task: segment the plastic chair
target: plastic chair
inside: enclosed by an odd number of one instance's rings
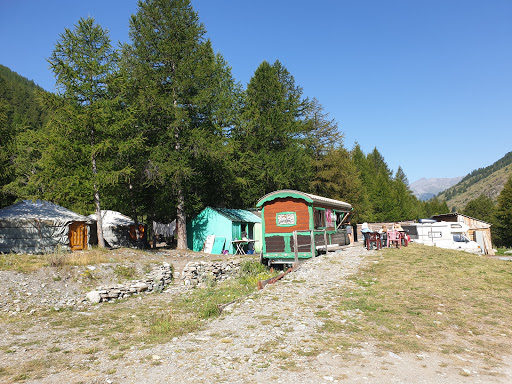
[[[373,243],[375,243],[377,251],[378,250],[382,248],[380,234],[376,232],[368,232],[367,235],[366,239],[367,241],[367,249],[370,250],[372,242]]]
[[[399,232],[397,231],[388,231],[387,234],[387,245],[389,248],[390,244],[395,243],[397,248],[401,248],[401,237]]]

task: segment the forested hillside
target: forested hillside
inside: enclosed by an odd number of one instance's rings
[[[114,209],[139,219],[167,221],[176,218],[180,224],[206,206],[241,208],[253,207],[259,198],[272,191],[286,188],[295,189],[349,202],[354,206],[353,221],[391,221],[420,218],[449,211],[446,204],[437,200],[421,203],[410,192],[406,176],[400,167],[396,171],[390,170],[377,148],[366,155],[357,144],[351,150],[344,147],[343,134],[314,95],[306,96],[284,64],[278,61],[255,63],[255,72],[245,89],[233,78],[230,67],[220,53],[214,53],[204,27],[188,1],[147,0],[140,2],[138,12],[129,20],[131,43],[116,49],[111,45],[107,27],[99,25],[91,18],[81,19],[73,29],[65,29],[48,61],[55,76],[58,93],[47,93],[6,69],[2,69],[0,124],[2,138],[1,201],[2,207],[17,199],[46,199],[84,214],[100,209]]]
[[[449,208],[453,211],[462,211],[469,202],[482,195],[487,197],[494,201],[496,201],[509,177],[512,175],[512,152],[510,152],[488,167],[478,169],[473,171],[467,175],[457,184],[437,196],[441,200],[445,200]]]
[[[41,130],[46,119],[47,114],[38,101],[36,92],[45,92],[33,82],[21,76],[4,66],[0,65],[0,187],[0,206],[4,206],[13,202],[16,196],[7,192],[6,186],[15,180],[16,174],[27,164],[20,164],[19,154],[31,148],[30,138],[32,132]]]

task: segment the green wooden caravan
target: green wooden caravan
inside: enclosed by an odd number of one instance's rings
[[[348,216],[353,209],[349,203],[294,190],[278,190],[264,196],[257,202],[257,207],[261,209],[262,231],[262,249],[260,255],[261,261],[266,264],[291,264],[302,259],[307,259],[327,250],[349,244],[347,233],[342,227],[347,221]]]

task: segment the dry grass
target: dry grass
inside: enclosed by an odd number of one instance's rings
[[[111,257],[108,250],[95,249],[93,250],[69,253],[65,251],[59,250],[57,252],[37,255],[23,254],[0,254],[0,270],[11,270],[25,273],[29,273],[46,266],[56,267],[73,266],[84,266],[117,261],[116,258]]]
[[[90,362],[105,356],[110,360],[120,359],[126,351],[133,347],[140,348],[171,341],[175,337],[194,332],[207,324],[204,320],[219,314],[218,305],[246,295],[256,290],[255,278],[269,278],[271,274],[262,272],[260,265],[247,263],[238,277],[205,289],[195,289],[179,295],[159,294],[143,295],[114,303],[107,303],[92,307],[91,311],[79,311],[72,309],[55,311],[51,309],[31,314],[21,312],[14,316],[0,315],[0,326],[9,335],[24,335],[22,340],[31,339],[33,353],[30,358],[25,358],[23,367],[4,361],[0,371],[0,380],[16,381],[20,382],[45,376],[48,372],[66,370],[68,362],[72,362],[73,369],[86,373],[90,369],[90,364],[76,364],[83,361]],[[14,361],[25,345],[18,341],[0,347],[0,352],[13,358],[8,361]],[[58,347],[52,334],[59,334]]]
[[[350,340],[361,341],[371,336],[383,348],[396,352],[436,351],[447,354],[466,353],[498,361],[502,353],[510,353],[510,340],[512,321],[512,263],[467,253],[414,244],[406,248],[398,249],[386,249],[378,253],[369,267],[353,279],[357,288],[350,292],[343,293],[342,301],[338,308],[340,314],[351,314],[345,324],[326,322],[326,331],[332,333],[343,331],[343,336],[337,334],[338,342]]]
[[[0,270],[14,271],[23,272],[31,272],[48,264],[42,255],[27,255],[5,254],[0,254]]]

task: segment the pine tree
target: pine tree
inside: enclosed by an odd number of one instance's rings
[[[351,158],[357,169],[362,185],[363,195],[368,197],[363,200],[365,205],[361,205],[360,209],[362,214],[360,218],[364,221],[375,221],[375,211],[371,194],[375,191],[376,180],[366,156],[357,141],[350,153]]]
[[[368,221],[370,216],[367,210],[369,205],[368,201],[368,197],[359,177],[359,173],[348,152],[345,148],[341,147],[327,152],[318,165],[317,171],[315,175],[315,184],[317,188],[315,192],[322,196],[344,201],[350,203],[354,210],[353,221],[360,222]]]
[[[505,184],[503,189],[497,199],[496,215],[496,224],[494,232],[497,245],[507,247],[512,247],[512,175]]]
[[[309,101],[302,98],[302,89],[296,85],[293,77],[278,60],[272,65],[265,61],[258,67],[248,85],[241,117],[242,122],[232,134],[235,145],[235,161],[238,166],[238,183],[241,188],[239,193],[245,206],[253,206],[257,200],[265,194],[275,190],[286,188],[303,190],[308,188],[311,169],[311,158],[305,145],[305,138],[309,128],[305,119],[309,106]]]
[[[10,202],[9,200],[3,191],[3,186],[7,184],[10,179],[10,175],[12,172],[9,155],[12,151],[12,142],[13,138],[10,131],[7,126],[7,103],[3,100],[0,99],[0,135],[1,139],[0,144],[0,208],[6,205]],[[0,86],[1,84],[1,78],[0,80]]]
[[[392,216],[393,216],[391,220],[396,221],[415,219],[419,218],[417,216],[419,212],[416,208],[418,206],[418,202],[411,192],[407,178],[401,167],[399,166],[392,182],[394,207]]]
[[[202,204],[202,196],[195,193],[204,194],[203,179],[208,179],[212,172],[206,173],[209,165],[215,169],[215,176],[222,180],[222,160],[225,148],[225,131],[232,116],[228,111],[235,103],[228,100],[234,87],[229,69],[221,56],[214,56],[210,41],[205,39],[205,30],[188,0],[140,0],[137,13],[131,17],[130,28],[131,45],[125,46],[124,53],[131,71],[130,78],[132,93],[129,103],[137,109],[137,126],[143,133],[148,152],[143,171],[147,196],[154,196],[153,203],[176,208],[178,243],[178,248],[187,248],[186,215]]]
[[[18,198],[31,198],[36,197],[37,187],[32,183],[37,170],[37,162],[40,157],[38,138],[47,116],[37,99],[37,92],[44,92],[42,88],[38,87],[31,81],[17,74],[6,67],[0,65],[0,206],[10,205]]]
[[[483,194],[478,197],[468,202],[464,208],[462,213],[468,216],[482,220],[493,224],[494,216],[494,212],[496,204],[493,200],[484,194]]]
[[[98,220],[98,243],[100,247],[105,247],[102,231],[101,206],[101,188],[114,181],[124,171],[116,172],[112,169],[103,166],[108,163],[101,160],[115,152],[115,137],[110,130],[112,117],[109,112],[109,100],[108,87],[109,79],[116,69],[116,56],[107,31],[90,18],[80,19],[73,30],[66,29],[59,39],[51,56],[48,60],[55,75],[59,94],[55,95],[47,94],[42,95],[46,106],[51,112],[51,118],[47,126],[46,149],[42,158],[44,195],[53,196],[54,200],[73,200],[83,202],[82,210],[86,209],[88,201],[92,200]]]
[[[325,112],[323,106],[319,103],[317,99],[313,99],[308,112],[306,120],[308,130],[306,140],[306,145],[311,153],[313,170],[312,179],[310,183],[309,190],[314,194],[322,195],[323,188],[322,184],[324,181],[321,174],[330,162],[326,157],[331,151],[337,150],[343,148],[343,134],[339,131],[337,122],[333,119],[329,119],[329,114]]]
[[[393,213],[395,206],[397,203],[394,199],[392,188],[391,172],[385,162],[384,158],[376,148],[367,155],[367,160],[370,183],[367,187],[374,211],[376,221],[392,221],[397,219]]]

